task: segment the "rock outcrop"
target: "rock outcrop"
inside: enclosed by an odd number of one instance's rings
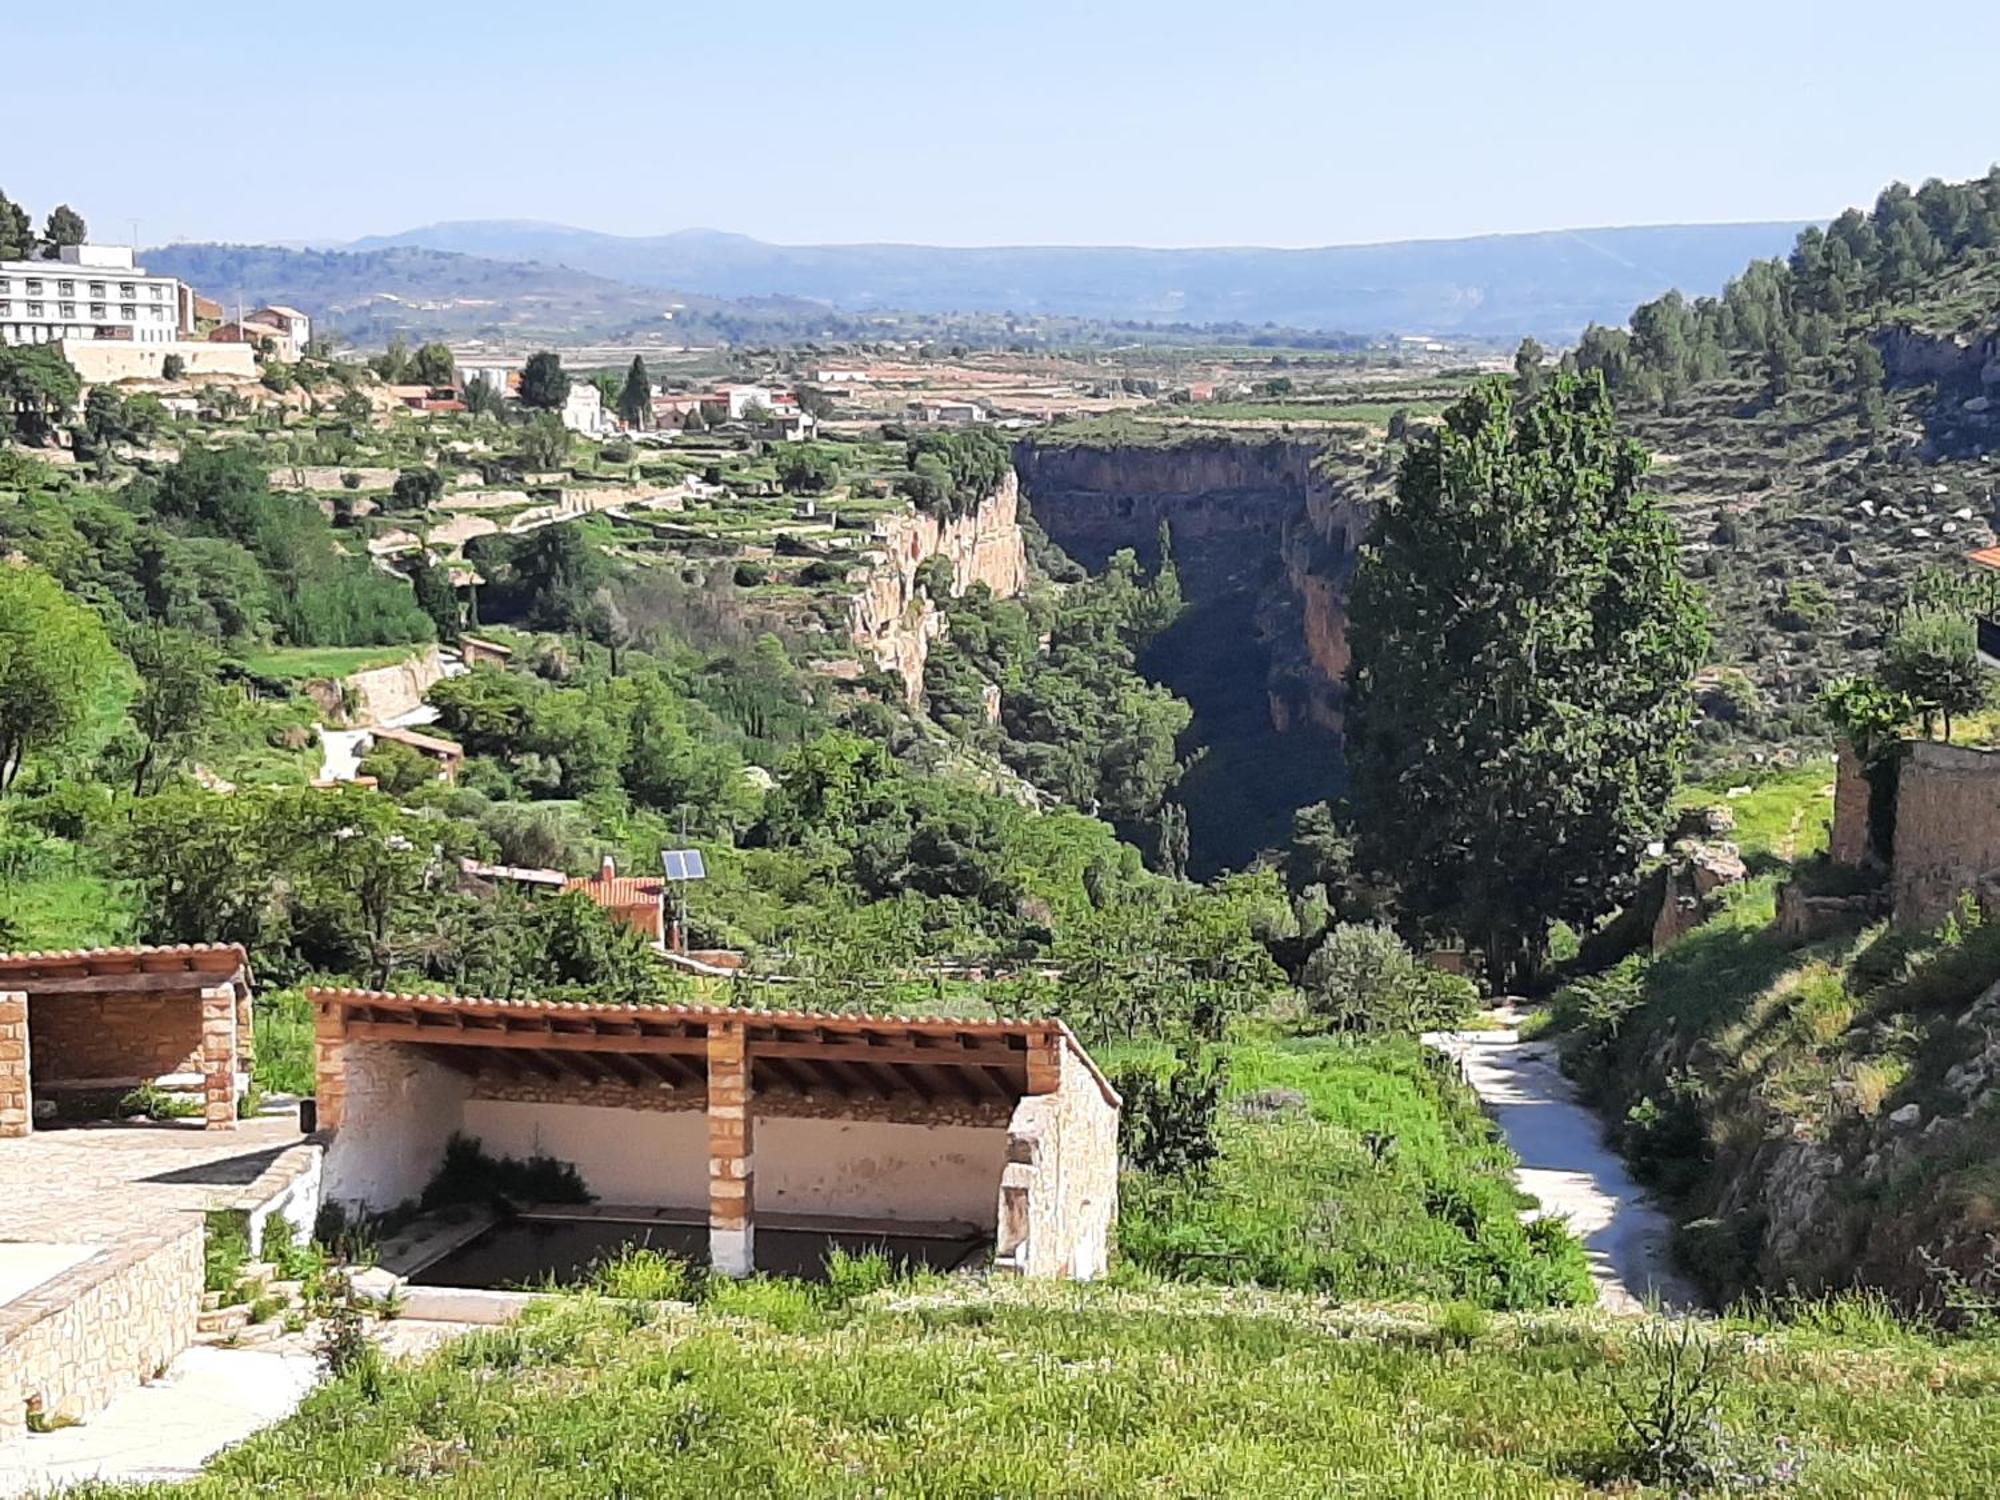
[[[1155,560],[1160,526],[1168,525],[1184,592],[1192,605],[1241,589],[1256,593],[1255,628],[1268,659],[1267,688],[1271,728],[1281,734],[1306,724],[1338,732],[1344,679],[1348,661],[1345,593],[1371,509],[1361,486],[1327,465],[1325,443],[1309,439],[1224,436],[1156,447],[1040,443],[1030,438],[1016,447],[1016,463],[1036,519],[1056,543],[1093,570],[1120,548],[1131,548],[1150,564]]]
[[[879,669],[899,677],[912,704],[919,700],[930,643],[943,633],[946,619],[917,585],[919,570],[934,556],[950,562],[954,596],[981,582],[1003,598],[1019,594],[1025,585],[1027,569],[1024,543],[1018,522],[1019,482],[1010,472],[994,495],[960,518],[947,519],[912,509],[879,522],[864,558],[868,565],[859,590],[848,602],[848,630],[853,641]]]

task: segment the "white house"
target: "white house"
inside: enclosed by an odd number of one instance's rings
[[[270,305],[258,309],[250,318],[252,322],[273,326],[282,336],[277,340],[282,357],[295,361],[310,343],[311,326],[309,317],[303,312],[281,305]]]
[[[975,424],[987,420],[989,413],[975,401],[947,400],[928,403],[912,403],[911,412],[924,422],[957,425]]]
[[[594,384],[580,380],[572,380],[567,400],[559,415],[564,426],[574,432],[593,438],[600,437],[606,432],[606,418],[601,393]]]
[[[173,343],[181,337],[182,284],[174,277],[149,275],[135,264],[130,247],[87,244],[61,247],[58,259],[0,261],[0,343],[13,344],[100,340],[152,344]]]

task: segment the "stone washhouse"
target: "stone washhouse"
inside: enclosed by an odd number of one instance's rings
[[[791,1244],[813,1236],[964,1237],[989,1247],[994,1267],[1028,1276],[1091,1278],[1104,1271],[1116,1204],[1118,1096],[1066,1026],[1051,1020],[974,1020],[443,997],[324,987],[307,991],[315,1013],[318,1114],[326,1145],[325,1200],[350,1211],[384,1211],[418,1198],[437,1173],[454,1136],[475,1140],[489,1157],[551,1157],[574,1167],[594,1199],[594,1217],[683,1225],[717,1271],[742,1276],[759,1269],[758,1228]]]
[[[0,954],[0,1138],[27,1136],[38,1118],[61,1113],[67,1100],[89,1114],[143,1085],[197,1097],[207,1129],[228,1131],[237,1125],[237,1101],[248,1090],[252,1061],[251,983],[247,954],[236,944]]]

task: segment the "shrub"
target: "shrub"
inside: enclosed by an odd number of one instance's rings
[[[422,1195],[421,1207],[430,1209],[450,1204],[510,1200],[528,1203],[586,1203],[594,1200],[574,1165],[541,1153],[524,1159],[488,1156],[478,1141],[455,1133],[447,1143],[442,1166]]]
[[[1138,1066],[1120,1071],[1113,1083],[1125,1101],[1119,1122],[1119,1143],[1121,1158],[1134,1170],[1177,1176],[1200,1170],[1218,1156],[1217,1117],[1227,1078],[1227,1064],[1218,1054],[1204,1061],[1184,1049],[1176,1065],[1164,1078],[1152,1069]]]
[[[162,360],[162,379],[170,381],[177,381],[183,378],[186,372],[186,363],[184,357],[178,354],[167,354]]]
[[[768,577],[768,570],[762,563],[754,560],[745,560],[737,564],[734,570],[734,581],[737,586],[747,588],[756,587],[766,582]]]
[[[362,481],[362,477],[357,471],[347,470],[340,475],[340,483],[346,490],[356,490],[360,488]]]
[[[1418,1031],[1454,1025],[1469,1017],[1477,1007],[1478,990],[1469,980],[1421,966],[1391,929],[1380,924],[1338,923],[1305,964],[1302,980],[1310,1009],[1347,1031]]]
[[[234,1285],[242,1267],[250,1258],[247,1217],[237,1211],[217,1209],[205,1213],[204,1272],[204,1290],[223,1293]]]
[[[1723,1478],[1726,1464],[1718,1413],[1733,1366],[1727,1345],[1694,1319],[1647,1323],[1631,1339],[1629,1358],[1609,1381],[1607,1393],[1617,1414],[1625,1459],[1633,1476],[1643,1482],[1683,1489],[1707,1488]]]
[[[607,1296],[646,1301],[692,1301],[701,1289],[701,1275],[685,1261],[647,1247],[627,1245],[592,1270],[591,1284]]]

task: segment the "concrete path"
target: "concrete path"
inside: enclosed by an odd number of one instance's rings
[[[381,724],[358,728],[334,729],[318,724],[314,726],[321,740],[323,757],[320,779],[324,781],[350,781],[359,775],[359,762],[374,729],[383,727],[410,728],[435,723],[440,713],[433,705],[422,704],[416,708],[392,717]],[[461,656],[454,652],[443,652],[443,676],[450,678],[462,675],[468,670]]]
[[[1457,1059],[1466,1078],[1522,1162],[1515,1179],[1541,1205],[1527,1216],[1554,1215],[1564,1218],[1584,1242],[1603,1307],[1618,1313],[1641,1312],[1651,1299],[1672,1311],[1701,1305],[1692,1287],[1671,1268],[1671,1222],[1632,1179],[1622,1160],[1604,1143],[1601,1119],[1577,1099],[1572,1084],[1558,1070],[1553,1044],[1520,1041],[1511,1010],[1501,1010],[1498,1029],[1429,1034],[1423,1040]]]
[[[0,1446],[0,1497],[51,1495],[84,1480],[124,1483],[175,1481],[193,1477],[210,1458],[292,1413],[319,1381],[319,1370],[306,1335],[289,1335],[270,1348],[190,1347],[174,1360],[163,1378],[128,1390],[91,1421]],[[467,1323],[401,1318],[377,1325],[371,1335],[391,1360],[416,1360],[473,1328]]]
[[[317,1381],[316,1363],[310,1353],[195,1346],[178,1356],[162,1379],[129,1390],[90,1422],[29,1437],[0,1449],[0,1496],[45,1494],[90,1478],[123,1483],[191,1478],[212,1455],[291,1413]]]

